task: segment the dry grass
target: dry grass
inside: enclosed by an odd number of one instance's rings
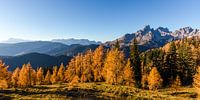
[[[14,99],[31,99],[38,100],[36,99],[51,100],[72,100],[76,99],[83,100],[104,99],[121,99],[125,100],[134,99],[159,99],[157,100],[164,99],[185,100],[196,99],[197,95],[195,92],[194,88],[187,87],[183,87],[175,90],[173,89],[168,88],[164,89],[160,89],[156,91],[152,91],[139,89],[133,87],[123,86],[119,86],[111,85],[103,83],[80,83],[76,84],[72,85],[74,86],[67,84],[47,85],[36,86],[31,88],[23,88],[25,89],[19,88],[15,89],[13,88],[4,90],[0,90],[0,99],[7,99],[5,100]]]

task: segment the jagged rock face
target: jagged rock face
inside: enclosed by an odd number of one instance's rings
[[[159,47],[165,45],[165,44],[174,40],[181,39],[185,37],[198,36],[200,36],[200,30],[198,29],[193,29],[190,27],[180,28],[182,29],[177,30],[174,32],[169,31],[169,29],[167,28],[159,27],[156,29],[151,28],[148,24],[147,26],[146,26],[142,29],[134,33],[129,34],[129,33],[124,35],[124,36],[115,40],[110,42],[106,42],[105,45],[114,45],[118,39],[119,42],[121,47],[125,47],[130,45],[135,38],[137,39],[138,43],[140,46],[140,48],[144,49],[145,47],[145,50],[148,49]]]

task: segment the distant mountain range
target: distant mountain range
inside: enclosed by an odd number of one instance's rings
[[[169,42],[173,41],[174,40],[181,39],[185,37],[200,36],[200,30],[198,29],[194,29],[190,27],[180,28],[180,29],[173,32],[171,30],[170,32],[168,28],[159,27],[156,29],[151,28],[150,25],[148,25],[134,33],[129,34],[125,34],[124,36],[117,39],[113,41],[109,41],[105,43],[105,45],[110,46],[114,45],[117,41],[120,43],[121,48],[125,48],[131,44],[132,44],[133,40],[136,38],[141,51],[144,51],[149,49],[161,47],[162,46]]]
[[[7,40],[1,41],[0,43],[6,43],[10,44],[17,43],[26,42],[30,42],[30,40],[27,40],[15,38],[10,38]]]
[[[84,45],[97,44],[101,44],[101,42],[99,41],[95,42],[97,41],[91,41],[87,39],[78,39],[71,38],[67,39],[54,39],[48,42],[54,42],[61,43],[67,45],[77,44]],[[26,40],[14,38],[10,38],[7,40],[1,41],[0,43],[15,44],[15,43],[30,42],[38,42],[36,41]]]
[[[37,53],[46,54],[54,56],[57,55],[62,55],[73,56],[77,54],[78,53],[84,52],[89,49],[95,50],[94,49],[99,46],[95,44],[87,45],[81,45],[79,44],[67,45],[60,43],[44,41],[37,41],[33,42],[24,42],[20,43],[10,44],[1,43],[0,46],[0,55],[3,56],[13,56],[24,55],[24,54],[36,52]]]
[[[69,39],[53,39],[52,42],[56,42],[61,43],[68,45],[77,44],[84,45],[97,44],[101,44],[101,42],[100,41],[96,42],[97,41],[91,41],[87,39],[77,39],[71,38]]]

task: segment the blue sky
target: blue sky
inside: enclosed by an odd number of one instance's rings
[[[159,26],[167,27],[171,30],[178,29],[182,27],[190,26],[194,28],[200,28],[200,0],[0,0],[0,41],[5,40],[9,38],[17,38],[33,40],[48,40],[56,38],[84,38],[92,40],[103,41],[113,40],[118,37],[122,36],[126,33],[130,33],[134,32],[148,24],[155,28]]]

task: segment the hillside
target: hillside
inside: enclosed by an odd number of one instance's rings
[[[26,54],[18,56],[10,57],[12,56],[8,57],[1,57],[1,58],[5,63],[6,65],[10,65],[9,66],[8,70],[13,71],[16,67],[20,67],[20,69],[23,64],[26,64],[30,62],[33,68],[36,69],[38,67],[47,67],[60,66],[61,62],[62,63],[65,65],[67,65],[71,58],[72,57],[64,56],[51,56],[43,54],[35,53],[28,53],[30,54]]]

